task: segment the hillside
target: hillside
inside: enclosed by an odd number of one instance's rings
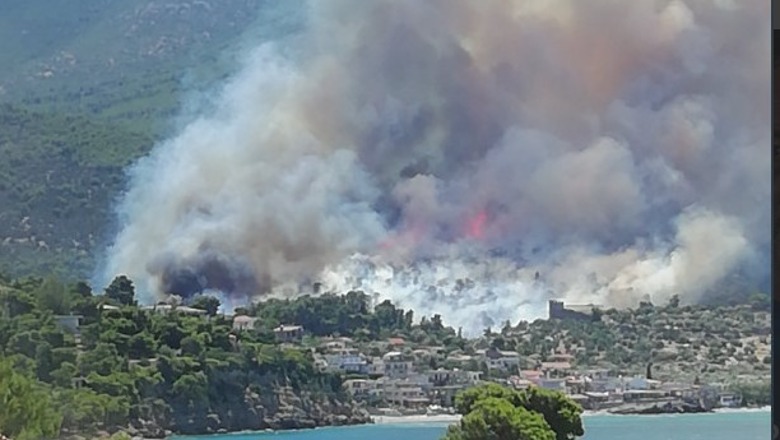
[[[172,131],[175,120],[193,92],[207,90],[236,69],[235,55],[257,41],[282,38],[300,27],[299,1],[279,3],[262,0],[229,0],[225,1],[137,0],[126,1],[84,0],[59,2],[8,0],[0,4],[0,102],[0,151],[5,159],[0,164],[0,247],[0,272],[16,275],[56,273],[67,278],[86,277],[97,259],[96,253],[111,234],[111,206],[125,186],[124,168]]]
[[[71,273],[85,273],[91,264],[93,251],[103,238],[110,221],[109,208],[113,199],[123,187],[123,169],[131,160],[149,149],[154,141],[149,133],[134,131],[123,126],[81,116],[56,113],[39,113],[6,104],[0,106],[0,152],[4,159],[0,164],[0,203],[3,207],[0,217],[0,270],[9,273],[31,273],[60,272],[62,276]]]

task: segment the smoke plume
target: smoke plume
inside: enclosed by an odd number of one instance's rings
[[[641,0],[633,1],[523,0],[479,1],[459,0],[319,0],[308,5],[306,32],[287,46],[263,44],[247,56],[246,65],[221,92],[213,112],[203,115],[133,166],[131,186],[118,209],[123,226],[110,250],[104,279],[123,272],[136,281],[147,302],[169,292],[187,297],[201,291],[217,291],[229,299],[308,293],[316,281],[329,290],[362,289],[380,299],[390,298],[420,314],[441,313],[447,322],[475,332],[486,325],[544,316],[547,299],[625,306],[648,297],[660,303],[676,293],[686,302],[699,301],[731,273],[750,273],[754,281],[768,274],[769,222],[769,2],[754,0]]]

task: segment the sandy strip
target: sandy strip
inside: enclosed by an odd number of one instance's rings
[[[385,415],[372,417],[375,424],[407,424],[430,423],[454,423],[459,421],[461,417],[460,415],[450,415],[444,414],[442,415],[420,415],[398,416],[391,416]]]

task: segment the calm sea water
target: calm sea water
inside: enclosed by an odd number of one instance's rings
[[[771,438],[770,419],[772,414],[768,411],[748,411],[707,414],[639,416],[589,415],[584,418],[586,434],[582,439],[589,440],[762,440]],[[420,423],[418,424],[403,424],[371,425],[341,428],[326,428],[313,430],[272,433],[236,434],[200,437],[175,437],[175,440],[348,440],[438,440],[447,428],[445,423]]]

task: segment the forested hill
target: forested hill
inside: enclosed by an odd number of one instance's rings
[[[55,273],[68,278],[84,277],[94,264],[96,254],[111,232],[111,205],[125,185],[124,168],[169,133],[174,121],[193,90],[207,89],[236,69],[235,55],[258,41],[293,35],[301,26],[300,1],[234,0],[79,0],[59,1],[37,0],[5,0],[0,3],[0,115],[0,205],[0,272],[15,275]]]

